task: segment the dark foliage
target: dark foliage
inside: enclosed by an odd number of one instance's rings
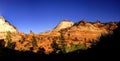
[[[15,43],[12,43],[8,42],[7,48],[14,49],[15,47]]]
[[[4,39],[0,39],[0,46],[4,47],[5,46],[5,42]]]

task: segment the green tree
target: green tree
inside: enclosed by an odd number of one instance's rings
[[[12,49],[16,48],[15,47],[15,42],[12,42],[11,35],[11,33],[12,32],[8,31],[5,39],[6,42],[5,47]]]
[[[65,33],[61,33],[60,36],[60,40],[64,42],[65,41],[64,34]]]
[[[26,40],[24,36],[22,35],[21,43],[22,43]]]
[[[70,33],[68,33],[68,40],[70,37]]]
[[[7,47],[8,43],[10,43],[12,41],[11,37],[11,33],[12,32],[8,31],[6,36],[5,41],[6,42],[5,47]]]
[[[100,21],[98,20],[95,22],[100,23]]]
[[[33,48],[36,48],[37,46],[37,41],[35,37],[36,36],[32,36],[32,37],[31,41],[32,39],[32,44]]]
[[[9,42],[7,46],[7,48],[14,49],[15,47],[15,42]]]
[[[64,33],[61,33],[60,38],[61,45],[61,49],[62,53],[66,53],[65,49],[66,45],[66,42],[64,37]]]
[[[30,29],[30,34],[34,34],[35,33],[31,30]]]
[[[86,48],[86,43],[87,39],[85,37],[84,42],[85,43],[83,43]]]
[[[84,44],[80,44],[74,45],[76,44],[71,44],[69,48],[67,45],[65,49],[66,53],[72,52],[78,50],[85,50],[86,48]]]
[[[58,43],[57,45],[56,40],[57,39],[53,38],[53,41],[51,45],[54,50],[55,54],[57,51],[58,49],[59,51]]]
[[[58,37],[54,37],[53,40],[52,44],[51,45],[54,50],[55,51],[53,52],[58,54],[62,52],[61,47],[59,46],[60,45],[55,42],[58,40]]]

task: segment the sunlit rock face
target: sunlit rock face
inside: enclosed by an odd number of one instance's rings
[[[59,31],[59,30],[67,28],[72,26],[74,23],[68,20],[64,20],[60,22],[53,30],[54,31]]]
[[[63,20],[59,23],[58,23],[56,27],[51,30],[45,32],[39,33],[42,35],[48,35],[53,34],[63,29],[67,28],[72,27],[74,23],[71,21],[67,20]]]
[[[0,38],[5,38],[6,34],[6,32],[9,32],[7,31],[12,32],[18,32],[16,28],[17,27],[15,27],[9,23],[9,22],[4,19],[4,17],[0,16]]]

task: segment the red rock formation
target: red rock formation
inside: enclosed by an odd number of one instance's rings
[[[62,23],[62,25],[56,26],[58,27],[53,30],[57,29],[57,31],[51,31],[45,34],[33,34],[35,33],[26,34],[22,32],[15,33],[11,33],[11,38],[13,43],[14,42],[16,43],[15,50],[24,51],[28,51],[32,50],[30,49],[33,48],[32,51],[36,53],[37,52],[38,52],[40,48],[44,48],[45,52],[44,50],[44,53],[48,54],[52,52],[53,50],[54,52],[54,50],[51,45],[53,43],[54,39],[59,46],[63,45],[61,43],[61,37],[63,37],[65,42],[67,46],[71,46],[69,45],[73,44],[77,45],[78,44],[82,44],[84,43],[88,49],[89,48],[91,47],[91,42],[95,41],[93,42],[99,41],[99,37],[103,34],[107,34],[111,32],[109,31],[112,31],[117,28],[117,25],[114,23],[110,23],[106,24],[98,22],[94,23],[90,23],[86,21],[83,20],[83,21],[78,22],[74,24],[69,21],[64,21],[64,23]],[[66,25],[69,24],[73,24],[69,26],[69,27]],[[66,27],[61,26],[64,25]],[[66,23],[67,22],[67,24]]]

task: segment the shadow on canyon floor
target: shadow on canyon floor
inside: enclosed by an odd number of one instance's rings
[[[112,59],[117,60],[118,58],[119,53],[119,49],[120,33],[120,21],[118,24],[118,28],[113,31],[113,34],[101,36],[100,38],[100,42],[99,42],[95,45],[92,46],[92,48],[90,48],[84,51],[83,50],[79,50],[71,53],[63,54],[55,54],[53,53],[49,55],[41,54],[37,54],[30,52],[20,52],[13,50],[12,50],[5,48],[1,47],[0,50],[1,48],[0,52],[0,56],[5,58],[6,61],[6,59],[9,60],[18,60],[16,61],[22,60],[20,61],[25,60],[35,61],[40,60],[55,60],[59,61],[60,59],[60,61],[65,60],[70,60],[68,61],[74,60],[72,61],[81,60],[94,60],[96,61],[96,59],[99,60]],[[7,56],[8,58],[8,59],[6,58]]]

